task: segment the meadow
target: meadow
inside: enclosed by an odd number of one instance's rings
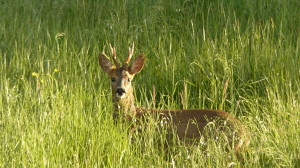
[[[0,0],[0,167],[243,167],[300,167],[300,1],[295,0],[157,0],[37,0]],[[210,141],[207,152],[203,152],[200,147],[191,149],[184,145],[175,145],[170,147],[171,153],[166,153],[157,140],[160,134],[150,127],[143,136],[134,143],[130,143],[126,124],[119,123],[115,124],[112,118],[113,106],[111,101],[110,80],[99,67],[98,54],[104,50],[109,56],[109,43],[116,47],[119,60],[124,61],[131,43],[135,42],[135,56],[143,52],[146,57],[145,67],[133,80],[137,106],[170,109],[217,109],[225,111],[239,119],[251,133],[251,142],[244,154],[245,161],[243,165],[232,155],[222,149],[218,143]]]

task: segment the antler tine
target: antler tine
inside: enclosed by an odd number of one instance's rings
[[[128,57],[126,60],[124,65],[122,66],[126,67],[130,61],[133,55],[134,51],[134,41],[131,48],[129,46]]]
[[[121,66],[120,65],[118,62],[116,58],[116,49],[111,46],[111,44],[109,44],[112,56],[114,62],[117,68]]]

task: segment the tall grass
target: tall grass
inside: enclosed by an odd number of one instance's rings
[[[171,153],[166,152],[157,140],[160,135],[155,129],[148,129],[144,136],[137,139],[135,143],[130,142],[125,124],[114,124],[112,118],[112,107],[109,81],[98,65],[97,54],[103,51],[109,52],[107,46],[110,42],[115,46],[120,60],[124,59],[129,45],[134,41],[136,46],[136,53],[143,52],[147,58],[144,70],[136,76],[134,83],[136,93],[137,105],[160,108],[207,108],[224,110],[240,119],[252,134],[251,143],[245,154],[245,167],[300,167],[300,119],[299,89],[300,85],[299,54],[300,36],[299,32],[300,18],[300,1],[292,0],[270,0],[262,1],[234,0],[230,1],[220,0],[206,1],[198,0],[155,0],[143,1],[131,0],[125,1],[79,0],[75,1],[55,0],[18,0],[14,1],[0,1],[0,94],[0,167],[167,167],[237,167],[241,166],[237,159],[229,156],[217,143],[211,142],[208,153],[204,152],[199,148],[190,149],[182,145],[170,147]]]

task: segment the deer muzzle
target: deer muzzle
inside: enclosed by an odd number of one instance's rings
[[[123,98],[125,95],[125,90],[122,88],[117,88],[116,91],[116,96],[119,98]]]

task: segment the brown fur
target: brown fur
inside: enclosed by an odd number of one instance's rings
[[[182,141],[188,142],[185,140],[189,139],[192,141],[196,138],[200,138],[203,133],[205,128],[208,124],[217,120],[227,122],[227,126],[233,131],[237,132],[237,136],[238,140],[237,144],[235,144],[234,149],[234,153],[238,153],[244,149],[245,147],[249,145],[250,141],[248,136],[249,136],[244,126],[235,118],[227,113],[223,111],[207,109],[186,109],[178,110],[158,109],[136,108],[136,115],[135,117],[139,118],[146,114],[155,115],[159,115],[161,119],[166,119],[171,122],[171,125],[176,128],[176,133],[178,138]]]

